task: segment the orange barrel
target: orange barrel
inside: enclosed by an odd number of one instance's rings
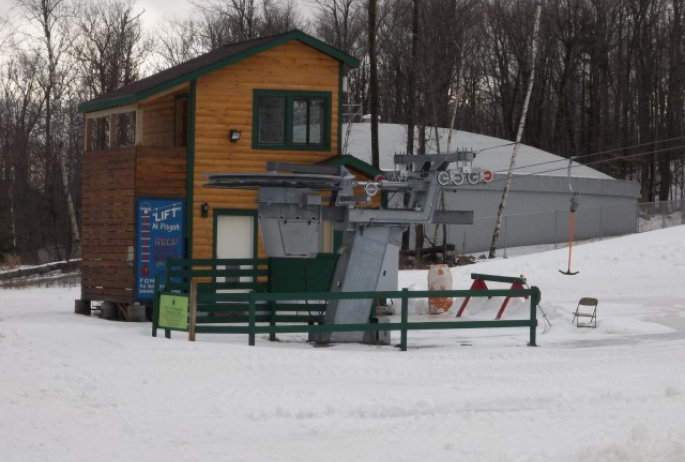
[[[452,274],[448,265],[444,264],[438,264],[436,265],[430,265],[428,275],[428,290],[452,290]],[[451,307],[453,303],[453,299],[449,297],[434,297],[429,299],[429,310],[430,314],[441,314],[447,312]]]

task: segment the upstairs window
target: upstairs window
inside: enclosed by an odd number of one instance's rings
[[[253,147],[257,149],[319,150],[330,150],[330,142],[331,98],[330,93],[321,92],[255,91],[254,96],[254,112]]]
[[[258,100],[258,144],[262,145],[264,144],[281,145],[286,143],[285,131],[286,115],[286,97],[280,96],[261,96]]]

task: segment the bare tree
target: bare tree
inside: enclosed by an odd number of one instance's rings
[[[412,0],[411,42],[411,59],[408,65],[408,97],[407,140],[407,155],[413,155],[414,151],[414,135],[416,115],[416,85],[417,65],[419,49],[420,25],[420,4],[419,0]]]
[[[33,41],[36,45],[34,51],[45,65],[37,75],[44,103],[43,127],[44,131],[44,150],[45,188],[49,191],[54,187],[53,172],[60,178],[69,219],[72,241],[72,252],[80,254],[80,238],[76,210],[70,188],[70,178],[67,171],[66,153],[59,128],[63,114],[62,100],[69,77],[68,72],[69,66],[65,65],[63,58],[71,45],[72,34],[69,28],[72,17],[71,12],[66,0],[16,0],[21,10],[27,19],[29,27],[34,27],[36,31]],[[48,194],[53,212],[59,207],[57,194]]]
[[[257,9],[255,7],[254,0],[229,0],[225,1],[217,0],[191,0],[190,2],[200,11],[205,15],[212,18],[216,18],[226,30],[227,34],[230,39],[225,42],[234,41],[242,41],[257,37],[256,36],[255,18]]]
[[[286,0],[280,2],[276,0],[263,0],[261,8],[261,16],[258,22],[258,32],[260,36],[273,35],[283,33],[295,29],[301,28],[303,24],[302,17],[293,0]]]
[[[9,22],[5,17],[0,16],[0,49],[4,49],[5,44],[9,43],[11,37],[10,30]]]
[[[668,103],[665,109],[665,138],[674,139],[683,135],[684,131],[682,123],[685,94],[685,56],[683,56],[684,43],[683,36],[685,32],[683,22],[685,18],[685,2],[681,0],[672,0],[671,5],[671,10],[667,13],[668,27],[665,31],[666,36],[664,41],[668,49],[666,71],[667,83],[664,91]],[[672,187],[679,167],[674,160],[679,154],[682,165],[683,153],[683,148],[678,151],[672,152],[660,156],[658,160],[658,172],[660,179],[660,184],[658,194],[659,200],[667,200],[671,197],[676,198]],[[681,178],[681,189],[683,183]]]
[[[143,34],[141,20],[142,11],[136,11],[134,0],[108,0],[87,5],[76,19],[79,33],[74,45],[74,57],[80,65],[80,79],[93,96],[104,94],[140,78],[143,66],[152,49],[152,42]]]
[[[327,43],[352,55],[360,55],[365,44],[363,41],[365,33],[365,28],[362,5],[362,0],[314,0],[316,11],[313,20],[313,26],[315,34]]]
[[[38,247],[44,243],[35,226],[44,224],[44,217],[36,215],[38,204],[36,200],[36,181],[43,177],[43,169],[40,162],[45,154],[37,141],[44,109],[36,76],[41,66],[39,58],[35,53],[22,52],[10,57],[4,64],[0,81],[0,166],[2,170],[3,183],[7,189],[8,206],[7,215],[2,217],[0,224],[9,224],[7,231],[9,243],[8,250],[15,252],[29,262],[33,258]]]
[[[181,19],[173,18],[167,20],[158,36],[157,50],[158,60],[154,64],[155,69],[160,70],[186,61],[199,55],[227,44],[238,42],[262,36],[273,35],[304,27],[302,16],[293,0],[262,0],[257,4],[253,1],[239,1],[221,2],[213,0],[199,0],[193,3],[194,7],[190,17]]]
[[[160,70],[183,63],[204,53],[219,46],[220,41],[212,39],[206,41],[201,33],[203,25],[199,19],[192,18],[174,19],[167,20],[158,37],[156,50],[159,56],[159,61],[155,63],[155,69]],[[207,36],[214,37],[212,33]],[[214,30],[210,26],[209,31]]]
[[[295,3],[291,0],[262,0],[258,3],[253,0],[190,0],[197,10],[207,19],[212,19],[206,24],[220,25],[223,37],[223,43],[228,43],[248,40],[262,36],[279,33],[301,26],[301,18]]]
[[[538,4],[536,11],[532,42],[531,71],[529,79],[517,133],[516,140],[509,167],[501,201],[499,207],[491,244],[489,252],[489,258],[494,258],[501,228],[502,219],[509,191],[516,159],[520,146],[524,128],[531,94],[534,82],[535,72],[535,63],[537,55],[538,43],[538,35],[542,5]]]

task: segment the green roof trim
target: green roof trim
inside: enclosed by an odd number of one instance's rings
[[[192,80],[190,83],[189,108],[188,106],[189,118],[189,129],[187,149],[186,178],[186,248],[186,254],[185,258],[192,259],[193,257],[194,234],[193,230],[195,205],[194,200],[194,195],[195,155],[196,119],[196,81]]]
[[[250,41],[225,46],[146,78],[123,87],[79,105],[78,110],[82,113],[92,112],[135,103],[175,87],[189,82],[212,72],[291,41],[297,40],[351,67],[355,68],[359,66],[359,60],[299,30],[294,30],[283,34],[255,39]]]
[[[341,61],[339,64],[338,87],[338,113],[337,136],[337,150],[338,154],[342,154],[342,150],[343,116],[343,87],[344,69],[344,65]]]
[[[337,155],[323,161],[319,164],[326,165],[343,166],[363,174],[370,178],[374,178],[380,175],[383,175],[384,172],[361,160],[351,155],[348,154],[344,155]]]

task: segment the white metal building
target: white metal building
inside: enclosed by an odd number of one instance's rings
[[[518,154],[505,213],[504,228],[500,236],[498,248],[564,242],[568,239],[570,219],[569,213],[571,192],[569,186],[568,159],[522,144]],[[446,192],[445,199],[447,210],[474,210],[474,224],[469,226],[450,225],[448,232],[448,242],[456,245],[460,253],[482,252],[489,248],[506,175],[513,151],[513,143],[506,140],[455,130],[452,137],[451,151],[466,149],[477,153],[473,166],[491,170],[495,174],[492,183],[476,186],[464,185],[455,192]],[[574,163],[571,169],[570,183],[573,190],[580,192],[580,203],[575,220],[575,240],[635,232],[637,227],[637,201],[640,190],[639,183],[617,180],[592,168]],[[378,130],[382,170],[392,170],[394,154],[406,153],[406,125],[381,124]],[[346,152],[366,162],[371,162],[370,141],[370,124],[361,123],[343,127],[343,146]],[[449,129],[440,129],[441,152],[446,152]],[[427,147],[428,154],[437,152],[433,135]]]

